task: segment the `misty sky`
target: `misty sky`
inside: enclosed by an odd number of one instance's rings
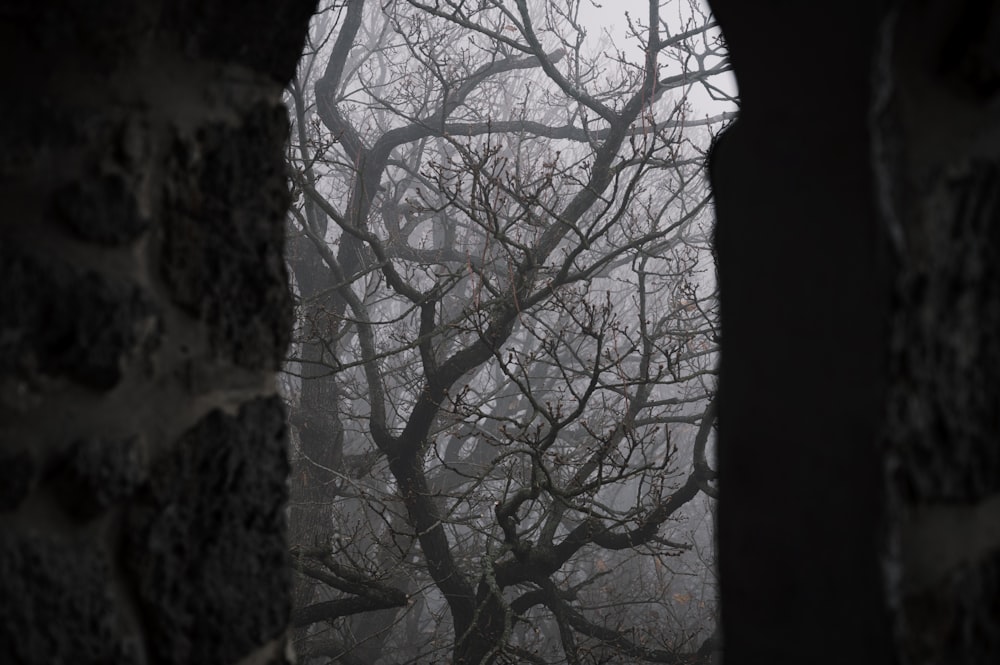
[[[588,28],[589,36],[596,41],[602,30],[607,31],[618,48],[624,50],[626,54],[639,60],[641,56],[640,46],[636,40],[628,36],[627,28],[626,11],[634,19],[646,19],[649,4],[644,0],[606,0],[597,4],[592,0],[584,0],[580,6],[581,22]],[[700,85],[691,90],[689,99],[699,115],[712,115],[727,111],[735,111],[734,105],[712,99]],[[687,1],[672,2],[662,8],[662,16],[674,30],[690,12]],[[713,84],[722,88],[728,93],[736,95],[737,87],[735,79],[731,73],[726,73],[713,78]],[[707,13],[707,7],[703,1],[699,3]]]

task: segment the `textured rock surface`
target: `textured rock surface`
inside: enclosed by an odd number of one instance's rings
[[[283,513],[287,469],[283,415],[272,377],[288,341],[291,307],[283,261],[283,219],[288,199],[281,156],[286,124],[279,94],[297,59],[314,1],[137,3],[112,1],[101,4],[6,2],[0,27],[0,74],[10,86],[0,130],[0,199],[5,215],[0,230],[0,664],[283,663],[289,596]]]
[[[884,217],[893,230],[898,268],[894,285],[889,356],[890,380],[884,441],[890,535],[887,564],[897,647],[902,665],[1000,663],[1000,337],[1000,121],[995,108],[1000,95],[1000,8],[988,2],[894,3],[884,22],[887,33],[879,128],[885,150],[880,156],[885,194]]]
[[[221,122],[201,128],[194,137],[177,137],[173,143],[168,168],[174,176],[164,196],[165,211],[162,272],[174,301],[188,312],[210,322],[212,350],[249,369],[278,369],[288,340],[292,313],[286,285],[285,269],[281,252],[283,228],[274,222],[281,219],[289,201],[282,163],[282,148],[287,128],[287,116],[282,108],[262,103],[250,108],[237,127]]]
[[[30,452],[11,443],[0,450],[0,512],[5,512],[17,508],[29,493],[37,475],[37,466]]]
[[[291,78],[301,50],[304,27],[311,15],[315,2],[276,3],[266,0],[224,0],[208,3],[196,0],[166,3],[162,18],[163,24],[179,42],[186,53],[195,56],[236,63],[269,75],[283,82]]]
[[[99,438],[80,439],[71,448],[64,466],[54,474],[56,482],[64,485],[60,497],[67,512],[84,519],[95,517],[113,506],[118,502],[127,500],[147,479],[149,474],[146,448],[139,437],[132,437],[122,440],[111,440]]]
[[[66,185],[53,194],[53,214],[82,239],[110,245],[118,245],[134,241],[148,228],[149,220],[140,213],[134,191],[134,185],[120,174],[109,174],[93,180],[76,181]]]
[[[18,376],[27,381],[38,372],[50,376],[64,375],[86,386],[99,389],[110,389],[119,382],[129,360],[135,358],[142,347],[155,347],[158,336],[158,321],[149,298],[135,285],[123,280],[112,280],[99,273],[75,271],[57,258],[14,254],[8,251],[0,253],[0,328],[4,332],[0,345],[0,369],[10,377]],[[38,298],[37,293],[51,293],[51,298]]]
[[[284,572],[287,564],[282,511],[286,495],[287,464],[284,447],[284,415],[279,398],[246,402],[235,417],[214,410],[181,437],[176,448],[153,467],[150,485],[131,507],[127,516],[125,561],[135,581],[138,597],[152,632],[151,648],[159,663],[234,662],[261,642],[273,639],[282,634],[290,609],[286,594],[291,580]]]
[[[135,662],[135,643],[123,634],[109,582],[111,566],[106,553],[97,550],[86,538],[48,536],[29,531],[0,536],[0,598],[4,599],[0,606],[0,663],[69,663],[90,664]]]

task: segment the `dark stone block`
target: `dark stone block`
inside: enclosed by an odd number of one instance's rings
[[[278,397],[244,404],[235,416],[213,411],[184,435],[173,452],[153,467],[148,491],[138,497],[126,520],[126,558],[150,631],[149,644],[158,663],[234,663],[254,649],[284,632],[290,610],[283,511],[287,492],[284,413]]]
[[[212,348],[238,365],[251,369],[278,369],[290,337],[292,308],[283,256],[283,230],[281,222],[288,204],[289,195],[281,160],[288,122],[282,107],[262,104],[252,108],[239,126],[220,124],[209,126],[190,139],[178,138],[170,167],[175,184],[165,195],[164,237],[161,269],[174,301],[193,315],[209,323]]]
[[[37,371],[53,376],[66,375],[81,384],[104,391],[113,387],[121,380],[126,361],[140,352],[154,347],[159,339],[159,324],[152,305],[142,290],[132,284],[111,281],[96,273],[80,274],[53,259],[44,264],[42,259],[6,252],[0,249],[0,371],[20,374],[30,382]]]
[[[717,460],[721,492],[717,525],[722,630],[727,665],[808,663],[812,665],[883,664],[892,661],[877,542],[882,533],[882,467],[877,448],[885,383],[884,314],[889,287],[871,175],[871,91],[878,16],[872,3],[824,3],[824,18],[839,30],[798,31],[815,8],[798,2],[762,6],[737,0],[710,0],[725,35],[741,93],[740,119],[720,137],[712,153],[711,173],[717,216],[715,243],[720,294],[721,342]],[[779,70],[773,64],[791,49],[809,56],[786,59],[788,66]],[[763,349],[780,349],[780,361]],[[789,95],[789,80],[800,82]]]
[[[952,165],[949,176],[907,197],[914,202],[922,195],[932,202],[914,213],[921,226],[909,230],[909,240],[914,257],[903,264],[895,295],[896,333],[892,343],[894,382],[889,400],[893,485],[907,503],[930,503],[942,500],[975,503],[1000,491],[1000,351],[996,333],[1000,328],[1000,240],[995,236],[1000,228],[1000,207],[994,203],[1000,184],[1000,164],[974,160],[960,169]]]
[[[973,565],[965,565],[935,587],[903,598],[904,622],[902,627],[910,638],[903,643],[904,663],[961,663],[965,665],[994,665],[1000,655],[1000,553],[995,553],[983,561]]]
[[[208,58],[240,64],[270,76],[284,85],[294,73],[309,20],[315,10],[317,0],[298,0],[279,4],[258,0],[246,2],[230,1],[207,3],[196,0],[166,3],[162,20],[163,31],[175,35],[183,49],[191,56]]]
[[[113,441],[98,439],[84,439],[77,442],[72,448],[67,462],[58,474],[58,484],[61,489],[61,498],[67,510],[77,516],[87,518],[93,517],[129,496],[146,481],[148,474],[145,449],[137,436],[123,440]]]
[[[49,73],[51,61],[64,67],[69,55],[73,66],[84,67],[89,66],[98,72],[111,73],[122,63],[132,61],[143,53],[155,29],[157,14],[156,3],[138,3],[127,0],[112,0],[95,4],[74,2],[70,0],[54,0],[44,3],[22,0],[4,5],[4,21],[11,26],[10,36],[17,40],[25,40],[17,46],[27,46],[34,57],[39,59],[41,79]],[[9,53],[24,53],[26,48],[15,48]]]
[[[11,511],[18,507],[30,492],[37,476],[37,465],[32,455],[27,450],[1,450],[0,455],[0,512]]]
[[[47,536],[3,533],[0,539],[0,662],[24,665],[135,663],[133,645],[121,634],[109,587],[110,569],[106,557],[86,542],[78,539],[59,539]]]
[[[82,239],[109,245],[121,245],[134,241],[149,227],[149,220],[140,215],[131,186],[122,176],[108,174],[101,177],[73,182],[57,191],[54,196],[55,217]]]

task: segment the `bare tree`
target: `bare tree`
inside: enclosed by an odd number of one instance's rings
[[[295,184],[290,261],[298,300],[297,339],[285,380],[296,444],[290,523],[297,572],[297,648],[306,657],[352,663],[436,661],[449,653],[453,663],[536,662],[690,662],[712,606],[673,564],[704,544],[687,539],[682,516],[707,512],[700,496],[714,494],[707,452],[714,423],[715,294],[707,235],[710,219],[703,150],[726,117],[693,118],[687,96],[697,87],[716,93],[712,77],[729,69],[708,15],[651,1],[643,18],[629,17],[629,33],[642,50],[635,59],[609,40],[588,37],[578,2],[348,0],[322,10],[289,97],[294,113],[289,158]]]

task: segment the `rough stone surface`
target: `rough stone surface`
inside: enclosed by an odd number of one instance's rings
[[[154,307],[145,293],[135,285],[109,279],[95,272],[80,273],[52,258],[44,261],[40,258],[4,251],[0,247],[0,372],[30,377],[37,369],[52,376],[65,374],[81,384],[104,391],[114,387],[122,377],[127,362],[136,356],[140,347],[149,348],[157,343],[160,333]],[[48,298],[37,298],[36,293],[53,294]]]
[[[120,246],[133,242],[149,229],[153,222],[154,202],[149,199],[146,186],[155,168],[152,128],[147,120],[120,111],[103,118],[91,118],[81,112],[80,119],[61,132],[56,131],[52,150],[80,144],[82,154],[81,167],[89,174],[87,178],[74,178],[57,186],[52,193],[48,216],[71,231],[77,238],[107,246]]]
[[[209,324],[211,341],[220,354],[249,369],[278,369],[289,340],[292,311],[287,289],[287,276],[282,256],[283,236],[281,221],[290,199],[282,166],[282,148],[287,129],[287,118],[282,107],[260,104],[251,109],[238,127],[220,123],[205,128],[195,137],[177,137],[170,167],[175,176],[165,195],[166,214],[161,269],[176,303]]]
[[[37,466],[33,456],[27,450],[11,447],[7,449],[0,449],[0,513],[16,509],[26,497],[34,484],[37,473]]]
[[[190,55],[236,63],[258,71],[284,83],[291,78],[298,60],[301,39],[314,8],[314,2],[300,2],[276,4],[265,0],[238,1],[230,0],[208,3],[196,0],[166,3],[162,17],[163,25],[180,38],[181,47]]]
[[[134,662],[134,649],[127,638],[120,633],[118,618],[108,585],[110,567],[107,558],[87,541],[79,538],[30,534],[11,534],[4,532],[0,539],[0,662],[23,665],[96,665],[110,663],[128,664]]]
[[[111,0],[91,7],[64,0],[59,0],[41,8],[29,2],[16,3],[29,10],[25,12],[32,20],[25,21],[25,26],[40,43],[41,50],[49,52],[69,51],[91,60],[92,65],[108,71],[144,51],[149,42],[149,36],[155,27],[156,2],[150,2],[139,6],[127,0]]]
[[[988,560],[956,570],[945,582],[910,597],[905,601],[907,638],[902,644],[903,662],[924,664],[959,663],[966,665],[995,665],[995,654],[1000,653],[1000,553],[994,553]]]
[[[277,101],[295,66],[315,0],[228,2],[81,2],[14,0],[0,8],[0,76],[8,87],[0,130],[0,344],[0,665],[129,665],[282,663],[290,594],[282,515],[287,470],[281,400],[260,398],[274,393],[273,374],[289,337],[291,305],[282,259],[286,191],[283,164],[285,113]],[[197,391],[184,377],[197,366]]]
[[[132,186],[122,176],[109,174],[97,179],[72,182],[56,192],[54,196],[54,205],[57,218],[83,239],[111,245],[122,244],[135,240],[148,226],[149,221],[140,215]]]
[[[890,380],[883,446],[890,513],[887,563],[894,616],[894,636],[901,665],[1000,663],[1000,543],[995,526],[1000,516],[990,513],[1000,494],[1000,242],[1000,123],[996,112],[997,46],[1000,42],[1000,9],[988,3],[896,3],[884,22],[892,30],[879,128],[887,147],[881,165],[886,173],[886,220],[894,230],[897,266],[892,305],[891,335],[888,343]]]
[[[137,436],[121,440],[109,440],[101,438],[90,438],[79,440],[72,446],[68,460],[59,472],[57,477],[62,489],[61,498],[68,512],[83,518],[91,518],[105,511],[117,503],[128,498],[147,479],[148,473],[145,448]]]
[[[282,634],[290,613],[283,522],[287,469],[283,410],[279,398],[270,398],[244,404],[236,417],[213,411],[182,437],[174,451],[153,467],[149,491],[131,508],[127,522],[127,558],[151,631],[151,647],[159,663],[231,663],[257,645]]]
[[[914,202],[907,240],[911,253],[903,263],[896,292],[893,349],[894,386],[889,401],[894,488],[906,503],[946,501],[973,503],[1000,491],[1000,356],[1000,345],[995,340],[1000,327],[1000,203],[996,202],[1000,184],[1000,167],[994,163],[972,163],[956,168],[919,194],[913,192],[908,199]]]

